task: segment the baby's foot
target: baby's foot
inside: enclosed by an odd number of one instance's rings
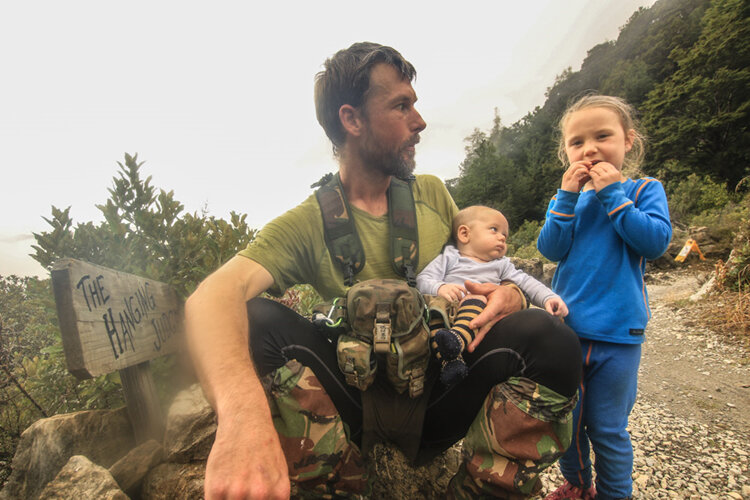
[[[459,334],[449,329],[440,329],[435,333],[433,341],[434,341],[435,347],[440,359],[449,360],[456,358],[460,355],[464,348],[464,344],[463,340]]]
[[[443,362],[440,377],[442,383],[447,386],[453,385],[461,381],[467,376],[468,372],[467,366],[461,357]]]

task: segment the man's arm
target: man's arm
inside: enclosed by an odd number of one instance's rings
[[[218,423],[216,438],[207,462],[205,485],[206,499],[225,498],[289,498],[290,490],[287,465],[272,420],[266,397],[254,368],[248,346],[248,324],[246,302],[269,288],[274,283],[271,274],[259,264],[244,257],[236,256],[207,278],[189,298],[185,306],[186,332],[189,349],[203,388],[217,415]]]

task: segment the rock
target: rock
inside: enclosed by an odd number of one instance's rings
[[[48,482],[52,480],[73,455],[83,455],[103,467],[109,467],[128,452],[135,444],[131,425],[127,415],[127,411],[124,407],[117,410],[97,410],[58,415],[35,422],[21,435],[12,464],[12,473],[0,495],[0,499],[11,500],[35,498]]]
[[[122,491],[110,473],[104,468],[92,462],[84,456],[76,455],[70,459],[53,480],[46,485],[39,496],[39,500],[68,500],[73,498],[83,500],[128,500],[128,496]]]
[[[513,257],[511,257],[510,260],[516,268],[539,280],[543,280],[543,264],[542,260],[537,258],[529,259],[524,259]]]
[[[187,463],[193,461],[207,459],[209,453],[214,440],[217,424],[215,413],[205,398],[199,385],[195,383],[192,387],[178,394],[170,407],[167,419],[167,423],[164,442],[169,462]]]
[[[152,469],[144,479],[141,488],[141,500],[204,499],[204,491],[205,462],[186,464],[164,463]]]
[[[713,289],[715,282],[715,274],[713,274],[710,279],[705,282],[697,292],[690,296],[689,300],[694,302],[699,300],[703,298],[707,293]]]
[[[110,467],[109,471],[119,485],[122,490],[133,496],[141,482],[150,469],[162,462],[164,457],[164,450],[161,444],[154,440],[150,440],[132,450]]]
[[[454,446],[425,465],[413,468],[398,448],[389,444],[376,444],[370,454],[370,474],[375,478],[371,498],[444,498],[446,488],[450,480],[456,472],[461,461],[460,444]]]
[[[541,281],[547,285],[547,286],[551,286],[552,279],[557,268],[557,264],[550,263],[543,265],[543,275]]]

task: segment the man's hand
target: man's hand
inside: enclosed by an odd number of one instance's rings
[[[519,293],[515,288],[507,286],[498,285],[490,283],[480,284],[474,283],[470,281],[466,281],[465,286],[469,293],[479,295],[484,295],[487,299],[487,303],[484,310],[475,318],[471,322],[469,326],[477,332],[475,338],[467,347],[468,352],[473,352],[476,347],[482,340],[488,331],[501,319],[513,313],[518,311],[522,308],[523,302]]]
[[[620,182],[622,179],[622,173],[610,163],[601,161],[597,163],[590,168],[589,172],[594,188],[597,193],[605,187],[616,182]]]
[[[288,499],[290,495],[290,484],[287,465],[277,434],[268,416],[256,415],[258,408],[254,409],[245,408],[238,416],[225,415],[220,417],[215,441],[207,461],[205,480],[205,496],[206,500],[223,499]]]
[[[544,305],[545,310],[550,314],[562,318],[568,315],[568,310],[567,306],[563,300],[559,297],[552,297],[545,302]]]
[[[455,284],[444,284],[439,287],[438,291],[438,295],[450,301],[460,301],[468,292],[463,286]]]

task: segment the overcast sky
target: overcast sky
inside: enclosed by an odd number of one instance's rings
[[[490,129],[495,107],[507,126],[544,102],[544,92],[567,66],[577,71],[589,48],[615,37],[637,7],[653,5],[653,0],[551,0],[452,2],[446,8],[433,1],[328,2],[150,1],[3,1],[0,12],[0,274],[47,274],[31,257],[32,232],[46,231],[52,207],[70,208],[74,223],[103,220],[95,204],[103,203],[125,152],[138,155],[144,175],[151,175],[155,186],[173,191],[189,213],[206,207],[210,215],[227,218],[230,210],[248,214],[249,225],[257,229],[310,194],[310,184],[336,168],[325,134],[316,122],[312,98],[313,78],[327,57],[356,41],[375,41],[397,48],[417,69],[418,108],[428,125],[417,148],[417,172],[455,178],[464,155],[464,140],[475,128]]]

